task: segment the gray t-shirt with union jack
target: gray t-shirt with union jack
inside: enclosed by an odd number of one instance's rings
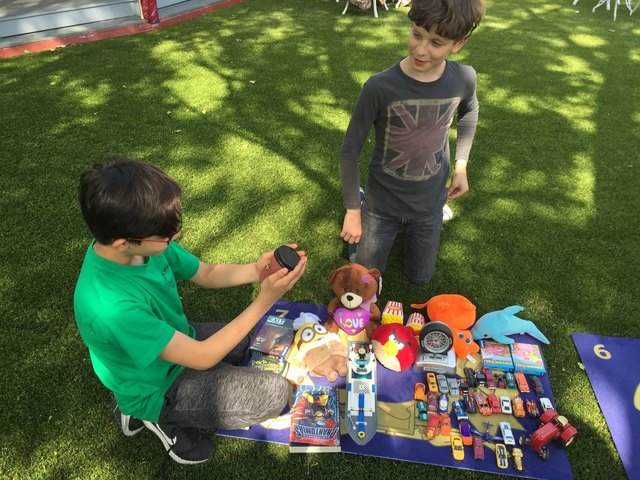
[[[434,213],[443,207],[446,200],[446,186],[450,168],[449,131],[457,112],[456,159],[468,159],[478,119],[479,104],[476,95],[476,71],[470,66],[447,61],[444,72],[438,80],[431,82],[421,82],[410,77],[402,71],[399,62],[388,69],[369,78],[362,89],[340,149],[340,166],[344,204],[345,208],[359,208],[359,160],[362,149],[372,126],[375,130],[375,146],[369,166],[366,187],[367,204],[375,210],[405,218],[414,218],[421,215]]]

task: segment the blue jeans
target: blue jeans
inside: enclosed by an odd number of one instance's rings
[[[405,273],[412,282],[422,284],[428,282],[435,272],[435,268],[442,224],[442,209],[431,215],[413,219],[398,217],[374,211],[368,207],[365,199],[362,209],[362,236],[356,252],[356,262],[368,268],[376,268],[384,273],[390,251],[398,233],[404,233],[404,257]]]

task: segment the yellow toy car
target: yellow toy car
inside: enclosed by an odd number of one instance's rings
[[[450,438],[451,438],[452,455],[454,459],[460,461],[464,460],[464,449],[461,436],[457,434],[452,434]]]

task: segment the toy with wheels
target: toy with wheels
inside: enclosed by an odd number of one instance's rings
[[[546,460],[550,454],[547,445],[554,440],[562,447],[569,446],[574,440],[577,434],[577,430],[568,421],[565,416],[560,416],[554,409],[548,409],[540,418],[540,427],[530,436],[523,435],[519,439],[519,444],[522,445],[526,444],[530,445],[533,450],[540,455],[542,459]]]
[[[453,346],[453,333],[451,328],[446,323],[438,321],[433,322],[429,322],[424,325],[420,333],[420,337],[419,341],[420,345],[425,352],[436,354],[446,354]]]

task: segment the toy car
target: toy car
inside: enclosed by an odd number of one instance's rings
[[[516,372],[514,375],[517,384],[518,390],[522,393],[529,393],[530,391],[528,383],[525,376],[522,372]]]
[[[473,398],[477,406],[479,412],[484,416],[488,416],[492,415],[492,410],[487,400],[487,397],[482,391],[478,390],[474,393]]]
[[[483,441],[481,437],[476,435],[473,435],[473,447],[474,459],[477,459],[484,460],[485,455],[484,454],[484,446]]]
[[[449,415],[445,414],[441,414],[440,419],[440,424],[439,426],[440,430],[440,434],[444,436],[449,436],[451,433],[451,420]]]
[[[446,377],[442,374],[438,374],[437,376],[436,374],[436,379],[437,383],[440,393],[445,394],[449,393],[449,384]]]
[[[505,379],[507,383],[507,388],[511,389],[515,389],[516,387],[516,383],[514,374],[511,372],[506,372],[505,375]]]
[[[544,394],[544,390],[543,385],[541,380],[538,376],[532,375],[530,377],[534,390],[534,392],[541,398]]]
[[[540,425],[536,431],[530,436],[523,435],[519,439],[520,445],[529,444],[533,450],[546,460],[550,454],[546,445],[555,439],[562,447],[569,446],[574,440],[577,434],[577,430],[572,426],[564,416],[560,416],[554,409],[548,409],[540,416]]]
[[[468,414],[474,414],[478,412],[478,408],[474,399],[472,395],[465,395],[463,398],[465,409]]]
[[[449,392],[452,396],[460,396],[458,383],[457,379],[452,378],[448,378]]]
[[[520,396],[515,396],[511,401],[512,404],[513,414],[516,417],[521,418],[525,416],[524,403],[524,402]]]
[[[469,395],[469,386],[467,382],[465,381],[461,381],[459,384],[459,392],[461,396]]]
[[[505,389],[507,388],[507,384],[505,375],[501,373],[497,373],[495,376],[495,380],[496,388],[501,389]]]
[[[493,414],[498,414],[502,413],[501,405],[499,400],[497,396],[494,394],[488,394],[487,397],[487,402],[489,405],[491,409]]]
[[[463,420],[459,422],[459,428],[462,439],[464,445],[472,445],[472,435],[471,426],[468,420]]]
[[[543,397],[539,399],[543,412],[554,408],[549,398]]]
[[[501,412],[508,415],[512,414],[513,412],[511,401],[510,397],[505,396],[501,396],[499,397]]]
[[[471,388],[477,387],[477,381],[475,376],[475,372],[472,368],[466,367],[465,369],[464,367],[464,372],[468,386]]]
[[[422,421],[427,421],[428,419],[428,413],[427,406],[426,402],[422,401],[416,401],[416,408],[418,416],[418,419]]]
[[[426,387],[424,383],[419,382],[415,384],[414,389],[414,400],[419,401],[423,401],[423,403],[426,399]]]
[[[464,450],[463,446],[462,439],[458,434],[451,435],[451,440],[452,454],[454,459],[460,461],[464,460]]]
[[[539,418],[540,414],[540,412],[538,408],[534,399],[526,399],[526,409],[530,418]]]
[[[498,467],[502,469],[508,468],[507,450],[505,445],[498,442],[495,446],[496,462]]]
[[[442,414],[448,412],[448,398],[446,394],[441,394],[438,399],[438,413]]]
[[[427,372],[426,377],[427,381],[428,389],[431,392],[439,393],[439,391],[435,373],[431,372]]]
[[[496,388],[496,384],[495,377],[490,369],[484,366],[483,371],[485,377],[486,385],[489,388]]]
[[[461,400],[457,400],[452,402],[452,411],[456,417],[457,420],[459,421],[464,419],[468,419],[468,416],[465,410],[463,402]]]
[[[515,439],[509,422],[500,422],[499,424],[500,430],[502,434],[503,440],[505,445],[515,445]]]
[[[523,461],[522,460],[523,456],[523,452],[522,449],[513,446],[511,455],[512,455],[514,463],[514,469],[517,471],[522,472],[524,469]]]
[[[427,426],[425,430],[425,435],[428,440],[434,439],[438,434],[438,430],[440,423],[440,415],[431,413],[429,415],[428,422]]]
[[[479,371],[476,371],[475,373],[475,377],[476,381],[479,386],[485,386],[486,384],[486,378],[483,372]]]
[[[453,336],[451,328],[446,323],[438,321],[430,321],[423,326],[420,333],[419,342],[425,352],[436,354],[445,354],[453,347]]]
[[[427,395],[427,409],[429,413],[437,413],[438,397],[436,393],[432,392],[428,392]]]

